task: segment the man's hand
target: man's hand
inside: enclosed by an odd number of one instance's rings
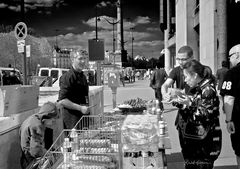
[[[79,110],[83,113],[81,114],[89,114],[90,112],[90,111],[89,107],[81,105],[81,110]]]
[[[235,127],[233,122],[231,121],[227,123],[227,129],[228,133],[233,134],[235,133]]]
[[[171,93],[169,92],[163,95],[163,100],[167,102],[170,102],[172,100]]]

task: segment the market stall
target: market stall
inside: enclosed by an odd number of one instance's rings
[[[151,168],[153,169],[166,168],[166,162],[165,149],[171,148],[167,131],[167,127],[166,123],[162,117],[161,112],[157,111],[157,106],[154,109],[153,102],[148,102],[147,106],[144,111],[139,112],[139,114],[119,115],[114,114],[108,115],[104,114],[97,115],[83,116],[79,122],[75,126],[72,130],[63,130],[55,142],[42,159],[42,163],[45,168],[68,169],[72,168],[77,169],[142,169]]]

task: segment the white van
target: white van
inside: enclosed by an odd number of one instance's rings
[[[54,87],[58,87],[59,85],[59,80],[61,76],[69,70],[70,69],[58,68],[52,68],[46,67],[43,67],[39,68],[38,76],[45,76],[52,77],[52,86]]]
[[[23,78],[22,75],[19,70],[15,68],[5,67],[0,67],[0,86],[4,85],[3,84],[3,74],[6,74],[4,73],[9,74],[10,74],[11,71],[15,71],[15,73],[18,79],[22,82]]]

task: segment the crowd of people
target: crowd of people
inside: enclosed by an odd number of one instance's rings
[[[238,168],[240,168],[240,148],[239,144],[240,126],[238,122],[240,107],[238,103],[240,100],[240,82],[239,78],[240,68],[240,45],[235,45],[229,52],[230,61],[233,67],[228,71],[225,60],[222,64],[223,68],[217,71],[216,76],[213,76],[211,69],[207,66],[194,59],[192,47],[184,46],[179,49],[176,58],[180,66],[174,67],[168,75],[163,68],[158,67],[152,74],[150,81],[150,86],[155,90],[155,96],[159,101],[161,110],[164,111],[162,101],[167,102],[178,108],[178,111],[175,123],[178,132],[181,149],[185,164],[185,169],[212,169],[215,161],[218,157],[221,151],[222,139],[222,133],[219,120],[220,110],[220,98],[223,98],[223,109],[226,116],[227,131],[231,134],[231,138],[232,146],[235,152],[237,160]],[[82,116],[89,114],[90,110],[88,104],[89,102],[88,97],[89,87],[85,76],[82,71],[87,64],[87,57],[79,51],[72,51],[70,55],[72,66],[70,70],[61,77],[60,82],[60,87],[58,101],[55,103],[48,103],[44,104],[38,113],[28,118],[22,125],[20,130],[22,154],[21,163],[23,169],[27,168],[35,158],[41,157],[46,150],[45,136],[46,128],[51,125],[58,115],[57,105],[63,105],[63,117],[64,129],[73,129]],[[172,89],[174,82],[178,92],[172,93]],[[217,93],[219,89],[221,96]]]

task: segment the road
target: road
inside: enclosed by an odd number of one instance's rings
[[[119,104],[126,100],[139,97],[140,98],[148,100],[153,99],[155,98],[154,93],[154,92],[149,86],[149,80],[140,80],[133,83],[127,83],[126,82],[125,87],[121,86],[117,89],[117,95],[116,99],[117,104]],[[174,163],[171,168],[175,168],[176,165],[176,169],[179,169],[179,165],[182,165],[182,159],[179,155],[181,150],[180,145],[178,139],[178,134],[174,124],[176,115],[177,113],[177,109],[176,109],[170,105],[165,105],[165,109],[166,113],[164,115],[165,120],[167,121],[169,134],[171,141],[171,145],[172,149],[167,151],[166,153],[168,154],[172,154],[173,159],[169,156],[167,156],[171,158],[167,158]],[[215,166],[225,166],[222,168],[226,169],[230,168],[234,168],[236,167],[231,167],[232,165],[236,165],[236,162],[234,154],[232,149],[229,135],[226,130],[225,117],[225,116],[220,108],[220,122],[222,130],[223,139],[222,140],[222,150],[220,155],[218,159],[215,163]],[[104,111],[110,111],[112,108],[112,95],[111,90],[108,86],[104,86]]]

